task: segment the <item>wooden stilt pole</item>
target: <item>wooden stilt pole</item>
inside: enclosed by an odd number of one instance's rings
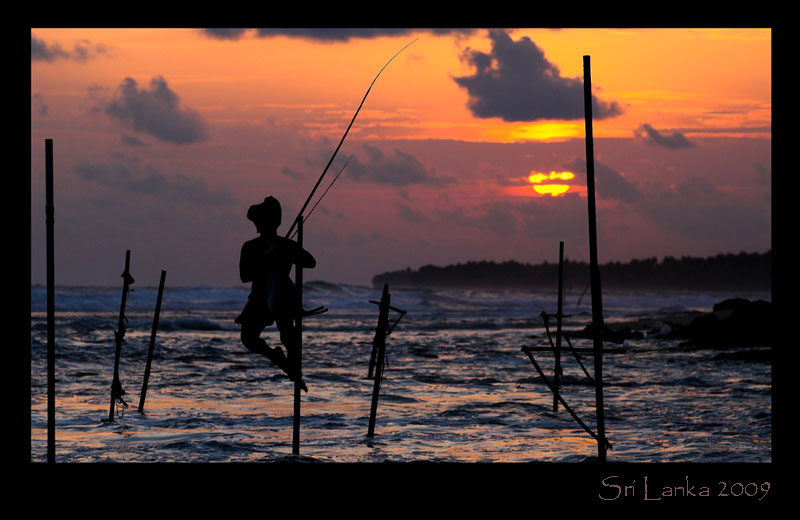
[[[292,444],[292,454],[299,455],[301,400],[302,364],[302,312],[297,317],[295,322],[297,338],[297,349],[295,362],[298,376],[295,382],[294,389],[293,437]],[[300,305],[302,308],[303,280],[303,269],[298,265],[295,266],[296,284]],[[302,213],[297,218],[296,222],[297,228],[297,243],[302,249],[303,245],[303,218]]]
[[[125,269],[121,276],[123,277],[123,287],[121,303],[118,324],[118,328],[115,332],[115,341],[116,345],[115,356],[114,371],[111,389],[111,395],[108,422],[113,422],[114,418],[115,403],[118,398],[121,399],[124,394],[119,378],[119,365],[121,353],[121,347],[126,330],[125,323],[127,319],[125,316],[125,308],[130,285],[135,282],[129,272],[130,262],[130,250],[126,250]]]
[[[162,298],[165,281],[166,271],[162,270],[160,280],[155,310],[152,330],[148,353],[144,375],[142,389],[140,393],[140,400],[138,408],[139,413],[143,413],[151,367],[160,312]]]
[[[598,462],[605,462],[606,458],[605,428],[603,395],[602,352],[604,326],[602,308],[602,298],[597,253],[596,212],[595,201],[594,164],[592,117],[591,71],[590,62],[590,56],[583,56],[584,80],[585,135],[587,176],[587,187],[590,253],[590,270],[592,302],[592,326],[593,330],[596,397],[597,430],[598,440]]]
[[[562,370],[561,365],[561,340],[562,314],[563,282],[563,260],[564,242],[561,240],[559,250],[559,264],[558,287],[557,320],[556,345],[554,354],[555,358],[554,379],[553,411],[558,412],[558,398],[560,379]]]
[[[46,232],[47,264],[47,383],[48,387],[47,402],[47,418],[48,422],[47,437],[47,463],[55,463],[55,346],[54,305],[54,217],[53,194],[53,139],[45,139],[46,157]]]
[[[376,340],[373,340],[373,346],[370,357],[368,369],[368,373],[367,378],[372,380],[374,376],[374,372],[377,356],[377,349],[378,349],[377,345]],[[376,336],[378,333],[376,330]]]
[[[390,306],[390,295],[388,289],[388,284],[384,284],[382,296],[379,306],[379,314],[378,323],[373,344],[373,353],[376,357],[374,366],[375,370],[372,399],[368,430],[368,437],[374,436],[375,423],[379,393],[382,379],[385,351],[386,336],[388,331],[388,314]]]

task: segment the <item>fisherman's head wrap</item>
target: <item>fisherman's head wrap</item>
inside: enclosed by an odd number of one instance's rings
[[[247,213],[247,218],[253,222],[259,230],[264,229],[277,229],[281,222],[282,215],[280,203],[276,198],[270,196],[265,198],[262,203],[250,206]]]

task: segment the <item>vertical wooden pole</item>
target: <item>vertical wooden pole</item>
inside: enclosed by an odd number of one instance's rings
[[[561,371],[561,362],[560,358],[561,340],[562,315],[563,283],[563,260],[564,242],[561,240],[559,250],[558,298],[557,309],[557,326],[555,356],[554,383],[554,389],[553,410],[555,413],[558,409],[558,396]]]
[[[152,330],[148,353],[144,375],[142,389],[140,393],[140,400],[138,408],[139,413],[143,413],[152,361],[161,305],[162,298],[165,281],[166,271],[162,270],[160,280],[155,310]]]
[[[134,281],[129,272],[130,262],[130,250],[126,250],[125,265],[125,269],[122,275],[123,279],[123,287],[121,303],[118,324],[118,328],[115,332],[115,341],[116,345],[115,354],[114,372],[112,381],[110,405],[108,421],[113,423],[114,417],[115,402],[117,397],[121,397],[122,390],[119,378],[119,365],[121,353],[121,347],[125,333],[125,311],[127,298],[129,287]]]
[[[385,345],[388,328],[388,315],[390,304],[390,295],[388,289],[388,284],[384,284],[382,296],[379,307],[379,314],[378,323],[373,344],[373,350],[376,354],[375,370],[372,399],[368,430],[368,436],[374,436],[374,432],[378,400],[382,379],[385,351]]]
[[[595,198],[594,169],[593,135],[592,126],[592,104],[590,56],[583,56],[584,78],[584,96],[586,143],[587,187],[590,251],[590,271],[592,302],[592,319],[595,373],[597,429],[598,441],[598,462],[606,462],[606,453],[603,392],[602,355],[602,336],[604,328],[601,289],[597,253],[596,213]]]
[[[294,388],[293,440],[292,441],[292,454],[299,455],[301,400],[302,364],[302,314],[298,314],[296,319],[297,351],[295,360],[296,364],[297,377]],[[299,303],[302,309],[303,279],[303,269],[297,264],[295,272]],[[297,243],[302,249],[303,245],[303,219],[302,214],[297,217],[296,223],[297,225]]]
[[[54,217],[53,194],[53,139],[45,139],[46,155],[46,223],[47,275],[47,383],[48,387],[47,400],[47,418],[48,422],[47,437],[47,463],[55,463],[55,346],[54,303]]]
[[[371,379],[374,377],[374,373],[375,365],[377,357],[377,345],[376,340],[374,340],[369,362],[367,379]],[[376,338],[378,333],[376,330]]]

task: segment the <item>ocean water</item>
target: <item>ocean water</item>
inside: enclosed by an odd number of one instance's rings
[[[387,363],[380,392],[374,437],[367,437],[373,382],[366,377],[378,313],[379,289],[321,282],[305,283],[304,307],[328,306],[329,312],[304,319],[303,363],[309,393],[301,395],[300,456],[292,454],[293,384],[265,358],[251,353],[240,343],[238,326],[233,321],[246,301],[248,288],[170,287],[167,276],[144,411],[138,410],[158,288],[133,286],[127,301],[127,329],[121,353],[119,374],[128,408],[117,406],[114,422],[108,420],[121,287],[64,287],[56,290],[56,462],[271,462],[296,461],[343,462],[596,462],[597,444],[562,407],[553,412],[552,395],[521,348],[549,344],[540,312],[556,312],[556,291],[409,290],[390,288],[392,306],[408,311],[386,340]],[[632,462],[771,462],[771,362],[714,360],[719,351],[685,349],[677,341],[648,333],[644,339],[624,341],[625,354],[608,354],[603,358],[606,435],[612,446],[607,461]],[[674,313],[710,310],[715,303],[730,297],[771,300],[768,293],[737,294],[684,292],[607,291],[602,295],[606,323],[659,317]],[[32,461],[47,461],[46,289],[31,287],[31,383]],[[588,426],[595,428],[595,391],[573,357],[564,352],[561,392],[567,403]],[[591,322],[591,296],[568,292],[564,297],[565,331],[579,330]],[[553,372],[553,355],[543,351],[534,355],[550,379]],[[274,325],[261,335],[272,346],[280,343]],[[582,355],[584,366],[593,373],[591,356]],[[591,341],[572,339],[573,346],[591,346]],[[391,311],[390,323],[400,315]]]

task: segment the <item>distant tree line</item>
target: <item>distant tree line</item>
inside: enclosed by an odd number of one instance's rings
[[[612,289],[714,289],[767,290],[771,289],[771,250],[764,253],[719,254],[711,257],[699,258],[684,256],[679,259],[667,255],[660,263],[656,257],[632,260],[626,263],[610,262],[599,266],[602,287]],[[506,262],[476,261],[442,267],[427,264],[416,270],[407,269],[375,275],[372,280],[374,287],[381,287],[386,283],[393,287],[532,289],[551,289],[558,286],[558,264],[545,262],[537,265],[525,264],[511,260]],[[564,287],[581,287],[589,284],[589,266],[587,262],[580,262],[564,259]]]

